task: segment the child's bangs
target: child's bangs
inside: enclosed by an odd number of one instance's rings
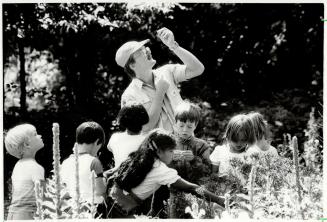
[[[235,133],[232,133],[230,140],[237,143],[238,142],[240,142],[249,144],[249,145],[254,143],[256,139],[253,131],[250,127],[241,127],[237,129],[239,130],[235,130]]]
[[[187,111],[183,112],[182,112],[176,115],[176,121],[178,121],[178,120],[182,122],[186,122],[184,123],[188,122],[186,121],[193,122],[197,123],[198,121],[198,117],[195,113],[189,112],[185,112]]]

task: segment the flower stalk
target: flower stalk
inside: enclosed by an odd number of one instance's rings
[[[254,191],[255,179],[256,175],[257,167],[258,166],[254,165],[251,170],[249,178],[250,178],[249,185],[250,183],[249,195],[250,193],[250,201],[251,211],[250,218],[253,219],[254,213],[254,207],[255,209],[254,204],[255,206],[254,201]]]
[[[59,170],[60,164],[60,158],[59,139],[59,124],[57,123],[53,123],[52,131],[53,133],[53,167],[55,183],[55,199],[54,197],[55,211],[56,219],[59,219],[61,213],[60,210],[60,191],[61,193],[60,180]]]
[[[302,219],[304,219],[304,217],[303,213],[301,209],[301,205],[302,199],[301,193],[300,176],[299,169],[298,152],[298,141],[296,136],[295,135],[292,139],[293,155],[293,160],[295,169],[296,183],[296,187],[298,195],[298,200],[299,210],[301,213]]]
[[[91,208],[91,215],[94,217],[96,213],[95,198],[95,172],[93,169],[92,174],[92,193]]]
[[[168,202],[169,203],[168,206],[169,218],[176,218],[176,196],[175,192],[176,192],[175,190],[171,190],[170,192],[170,196]]]
[[[38,215],[37,219],[36,217],[35,219],[40,220],[44,220],[43,210],[42,209],[43,193],[43,189],[40,188],[40,182],[38,181],[35,185],[35,193],[37,209],[36,211],[36,215]]]
[[[73,214],[73,218],[78,218],[79,214],[80,204],[79,199],[80,201],[80,195],[79,178],[79,161],[78,163],[79,155],[77,145],[76,143],[74,147],[75,166],[75,190],[74,201]]]

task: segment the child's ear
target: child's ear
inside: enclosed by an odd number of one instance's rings
[[[24,142],[23,144],[25,146],[23,147],[30,148],[30,138],[27,138]]]
[[[99,145],[99,139],[97,139],[94,143],[95,146],[100,146],[98,145],[102,146],[101,142]]]
[[[95,146],[99,149],[101,149],[104,144],[105,143],[100,143],[98,138],[95,143]]]

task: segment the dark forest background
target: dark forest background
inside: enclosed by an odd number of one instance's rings
[[[3,121],[4,131],[21,122],[29,122],[35,125],[44,140],[45,147],[37,153],[36,159],[45,169],[48,177],[52,168],[52,122],[60,123],[60,139],[61,159],[65,158],[71,153],[75,138],[75,128],[84,121],[91,120],[99,122],[106,131],[106,144],[112,132],[119,130],[115,121],[116,116],[120,108],[120,97],[130,80],[120,67],[116,65],[114,58],[117,48],[130,39],[142,40],[149,37],[153,57],[157,60],[157,65],[173,62],[181,62],[155,36],[155,31],[162,27],[166,27],[172,30],[178,43],[196,55],[205,64],[205,71],[202,76],[181,84],[181,96],[197,103],[202,107],[203,118],[196,131],[197,135],[209,141],[212,146],[222,142],[222,135],[227,122],[231,116],[241,112],[256,110],[264,114],[271,127],[274,147],[283,142],[283,136],[286,132],[298,137],[300,144],[304,141],[309,115],[313,107],[315,116],[322,125],[323,77],[323,4],[248,4],[168,3],[128,4],[124,3],[52,4],[3,4],[3,86],[4,100]],[[6,153],[4,148],[4,185],[6,194],[9,188],[9,180],[16,159]],[[106,169],[110,167],[111,156],[104,145],[100,157]]]

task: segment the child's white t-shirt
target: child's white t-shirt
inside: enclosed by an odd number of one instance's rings
[[[125,131],[125,132],[114,133],[111,137],[108,144],[108,148],[113,154],[115,163],[115,167],[119,167],[121,163],[127,159],[129,154],[137,150],[145,138],[145,135],[141,134],[137,135],[130,135]]]
[[[93,193],[92,188],[92,170],[94,170],[96,175],[102,173],[103,173],[103,168],[101,162],[95,157],[87,153],[79,155],[78,161],[79,165],[79,180],[80,196],[81,200],[85,201],[92,202],[92,197]],[[75,164],[75,155],[71,155],[66,159],[64,160],[60,167],[60,172],[61,178],[63,183],[66,184],[66,188],[71,197],[75,196],[76,187]],[[94,203],[99,203],[103,202],[103,197],[94,195]]]
[[[220,145],[216,146],[214,150],[210,156],[210,160],[213,165],[219,166],[219,174],[217,175],[221,176],[228,175],[228,173],[231,167],[230,164],[230,160],[233,158],[243,158],[246,154],[245,152],[239,153],[234,153],[230,152],[230,148],[228,144],[222,144],[224,145]]]
[[[13,170],[11,178],[12,180],[12,199],[11,204],[9,208],[9,212],[18,212],[16,211],[25,212],[34,212],[36,209],[36,203],[34,186],[36,182],[40,180],[44,180],[44,168],[39,164],[34,159],[30,158],[28,159],[20,159],[16,164]]]
[[[250,146],[246,152],[248,156],[249,156],[254,153],[265,154],[269,154],[273,155],[278,156],[278,153],[275,147],[272,146],[268,147],[270,148],[264,151],[259,148],[259,146],[255,145],[251,146]]]
[[[179,179],[181,178],[178,174],[176,170],[168,167],[165,163],[159,160],[156,160],[153,165],[153,166],[152,170],[148,173],[144,180],[136,187],[132,189],[132,192],[138,197],[142,200],[144,200],[153,194],[156,190],[160,188],[161,185],[168,185],[168,187]]]

